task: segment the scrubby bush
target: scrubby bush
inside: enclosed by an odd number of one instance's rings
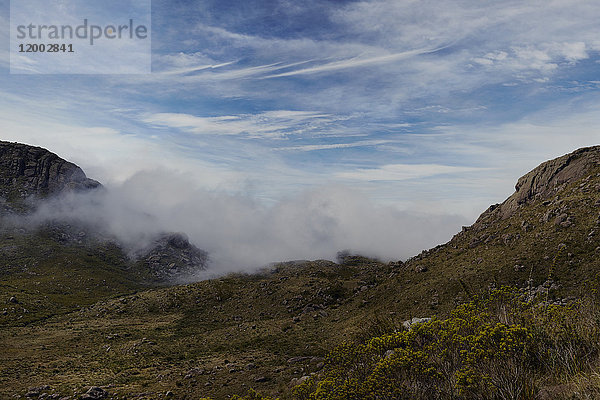
[[[322,400],[371,399],[375,400],[408,399],[535,399],[541,384],[564,383],[577,374],[587,371],[598,357],[600,316],[596,311],[595,298],[589,296],[567,306],[525,302],[520,292],[510,288],[501,288],[454,309],[449,318],[432,320],[401,331],[374,337],[367,341],[356,343],[343,343],[330,353],[322,373],[313,376],[294,389],[294,396],[300,400]]]
[[[242,396],[235,395],[230,399],[235,400],[278,400],[280,399],[270,397],[266,397],[262,395],[256,391],[252,389],[250,389],[247,395],[242,397]],[[213,400],[210,398],[202,398],[198,400]]]

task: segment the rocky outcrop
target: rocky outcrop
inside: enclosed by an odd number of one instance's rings
[[[515,193],[501,204],[492,206],[480,216],[478,222],[480,224],[491,217],[509,218],[523,205],[536,200],[544,200],[552,196],[569,184],[578,180],[588,175],[592,169],[600,167],[600,145],[579,149],[569,154],[543,163],[519,179],[515,187]]]
[[[200,271],[206,269],[208,262],[208,254],[190,243],[186,235],[181,233],[168,233],[159,237],[147,248],[140,252],[136,255],[138,259],[143,265],[144,270],[148,271],[153,279],[157,281],[167,282],[172,281],[187,281]]]
[[[100,183],[87,177],[81,168],[74,164],[65,160],[45,149],[22,144],[0,141],[0,216],[15,214],[30,214],[40,203],[36,201],[28,201],[31,197],[41,199],[71,191],[84,191],[103,187]],[[192,245],[184,234],[174,233],[166,233],[155,239],[148,247],[134,255],[133,262],[141,266],[144,278],[149,275],[154,282],[171,283],[188,280],[200,270],[205,269],[208,262],[208,254]],[[126,247],[110,234],[75,219],[52,220],[40,226],[45,233],[62,245],[87,246],[109,246],[121,249]],[[123,260],[124,265],[132,260]],[[57,201],[63,201],[63,197],[58,197]]]
[[[100,187],[100,183],[86,177],[85,173],[77,166],[40,147],[35,147],[23,144],[0,141],[0,196],[7,198],[24,198],[32,195],[42,197],[68,190],[85,190]]]

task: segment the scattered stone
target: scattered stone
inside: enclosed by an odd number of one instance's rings
[[[287,360],[288,363],[296,363],[305,361],[310,360],[311,360],[312,357],[293,357]]]
[[[307,380],[310,379],[310,376],[305,375],[299,378],[293,378],[290,382],[290,386],[297,386],[303,383]]]
[[[15,304],[18,304],[19,303],[17,299],[15,298],[17,297],[12,296],[11,298],[10,296],[9,303]]]
[[[560,225],[560,224],[568,219],[568,215],[565,213],[563,213],[559,215],[555,218],[554,224],[555,222],[555,225]]]
[[[421,265],[417,265],[415,268],[415,272],[419,273],[423,273],[428,271],[428,268],[425,266]]]
[[[481,240],[477,238],[473,238],[469,243],[468,247],[470,248],[474,248],[475,247],[481,243]]]
[[[109,393],[103,389],[99,387],[93,386],[84,394],[82,395],[80,399],[83,400],[99,400],[104,399],[108,397]]]
[[[255,380],[256,383],[261,383],[269,381],[269,378],[264,376],[260,376],[262,377],[257,377]]]
[[[523,232],[527,232],[531,231],[534,227],[526,221],[523,220],[521,224],[521,229]]]
[[[43,385],[43,386],[28,388],[28,392],[25,396],[29,398],[36,397],[38,397],[44,394],[49,390],[50,390],[50,386],[48,385]]]

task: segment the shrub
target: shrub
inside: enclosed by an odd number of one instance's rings
[[[301,400],[371,399],[375,400],[400,399],[530,399],[536,398],[542,378],[548,383],[548,377],[558,383],[580,372],[588,370],[598,355],[598,329],[600,318],[589,313],[597,308],[586,299],[564,306],[524,302],[519,291],[512,288],[500,288],[483,297],[475,296],[471,302],[456,307],[447,319],[434,319],[406,330],[379,335],[360,343],[343,342],[326,357],[325,367],[320,375],[316,375],[294,388],[294,396]]]

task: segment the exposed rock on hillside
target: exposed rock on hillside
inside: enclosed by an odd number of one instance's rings
[[[570,183],[582,178],[593,168],[600,166],[600,145],[579,149],[569,154],[543,163],[519,179],[515,187],[515,193],[501,204],[490,207],[480,218],[478,222],[492,215],[505,219],[513,215],[522,205],[534,200],[547,199]]]
[[[66,190],[85,190],[102,186],[97,181],[87,178],[84,172],[77,166],[42,148],[21,144],[0,141],[0,196],[7,198],[24,198],[32,195],[43,196],[60,192]]]
[[[138,253],[137,256],[154,279],[160,281],[179,280],[183,280],[206,268],[208,261],[208,254],[190,243],[186,235],[181,233],[165,234],[155,240],[150,247]]]

